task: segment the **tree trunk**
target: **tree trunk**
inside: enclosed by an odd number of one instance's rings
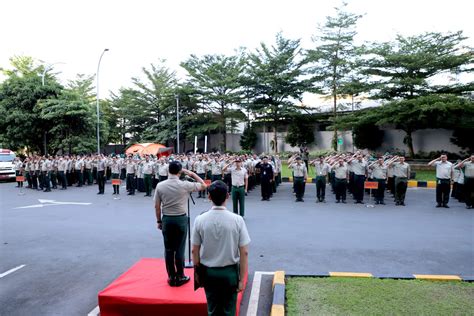
[[[337,97],[335,93],[335,89],[334,87],[333,96],[333,109],[334,125],[334,129],[333,144],[333,148],[336,152],[337,150],[337,146],[338,142],[337,141],[338,135],[336,126],[337,108]]]
[[[413,143],[412,132],[414,131],[408,130],[404,131],[406,132],[405,142],[408,148],[409,153],[409,157],[412,158],[414,157],[414,150]]]
[[[226,149],[227,142],[226,141],[226,125],[225,108],[225,104],[222,104],[221,107],[221,114],[222,120],[221,133],[223,140],[222,138],[221,147],[222,147],[221,150],[222,153],[225,153]]]
[[[274,121],[274,149],[275,153],[278,153],[278,147],[277,132],[278,120],[277,115],[275,112]]]

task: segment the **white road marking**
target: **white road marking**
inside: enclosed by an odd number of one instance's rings
[[[87,316],[96,316],[100,314],[100,311],[99,306],[97,306],[90,312],[89,312]]]
[[[38,201],[42,204],[38,204],[32,205],[19,207],[13,208],[16,209],[35,208],[39,208],[47,206],[64,205],[90,205],[93,203],[81,202],[62,202],[54,200],[52,200],[38,199]]]
[[[247,316],[257,316],[259,298],[260,294],[260,289],[261,285],[262,275],[274,275],[274,272],[255,271],[252,286],[247,312]]]
[[[1,274],[0,273],[0,278],[2,278],[22,268],[26,266],[26,264],[25,266],[24,264],[9,270]]]

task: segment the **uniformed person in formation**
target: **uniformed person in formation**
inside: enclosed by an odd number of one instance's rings
[[[264,156],[262,161],[257,163],[257,164],[255,168],[259,171],[260,177],[261,189],[262,201],[270,201],[270,198],[272,194],[272,184],[274,180],[274,176],[273,167],[269,164],[268,157]]]
[[[67,171],[68,162],[66,158],[61,157],[59,160],[58,165],[58,172],[61,185],[61,189],[59,190],[66,190],[67,188],[67,181],[66,177]]]
[[[126,186],[128,191],[128,195],[134,195],[135,193],[135,183],[136,185],[135,177],[137,170],[137,166],[136,164],[130,156],[127,160],[126,165],[126,171],[127,181]]]
[[[462,169],[464,176],[464,190],[465,194],[464,199],[467,209],[470,209],[474,207],[474,153],[455,167]]]
[[[395,178],[394,182],[395,196],[395,202],[397,206],[405,206],[405,199],[407,188],[408,180],[411,173],[411,169],[409,164],[405,162],[405,157],[401,156],[402,157],[396,156],[396,159],[393,160],[391,164],[389,164],[393,166],[393,173]]]
[[[326,186],[328,174],[329,174],[331,169],[330,166],[325,160],[323,156],[320,156],[318,160],[315,160],[309,163],[315,167],[316,181],[316,189],[317,201],[315,202],[325,202],[325,198]]]
[[[183,169],[181,163],[177,161],[174,161],[169,164],[169,178],[159,183],[156,188],[154,196],[156,216],[159,230],[162,230],[165,250],[165,259],[168,276],[168,282],[170,286],[181,286],[189,281],[189,277],[184,274],[185,247],[186,241],[188,216],[187,218],[187,204],[190,192],[201,191],[206,190],[206,185],[203,180],[193,172]],[[181,181],[179,178],[182,173],[194,179],[196,182]]]
[[[242,162],[240,158],[236,158],[236,159],[232,161],[223,168],[224,171],[230,168],[232,187],[231,194],[232,192],[233,210],[234,213],[244,217],[245,213],[245,195],[248,189],[248,173],[246,169],[242,167]]]
[[[103,155],[98,155],[97,158],[97,180],[99,191],[97,194],[104,194],[105,192],[105,175],[106,165],[106,161]]]
[[[200,178],[204,180],[206,179],[207,167],[207,161],[203,160],[203,159],[202,155],[198,155],[198,160],[194,162],[193,167],[196,171],[196,173]],[[205,192],[201,191],[199,191],[198,198],[205,198]]]
[[[227,187],[223,181],[214,181],[209,188],[209,198],[213,204],[211,210],[200,215],[195,219],[192,237],[192,245],[193,261],[205,291],[207,302],[208,315],[214,315],[218,316],[225,315],[234,316],[236,312],[237,294],[243,290],[245,277],[248,269],[248,246],[251,241],[244,221],[241,217],[226,210],[226,202],[229,197]]]
[[[372,172],[371,177],[378,183],[378,187],[375,193],[375,203],[385,205],[384,198],[385,189],[386,185],[387,173],[387,166],[384,161],[383,157],[379,157],[376,162],[372,163],[369,167],[369,168]]]
[[[167,162],[166,162],[164,158],[160,158],[158,166],[159,172],[158,170],[159,178],[159,183],[168,179],[169,171],[168,173],[169,167],[169,166]]]
[[[348,164],[351,165],[351,168],[354,173],[354,181],[353,194],[356,204],[363,204],[364,192],[364,185],[367,175],[367,162],[363,158],[361,154],[356,155],[357,160],[351,159],[348,162]]]
[[[447,154],[443,154],[438,158],[433,160],[428,163],[429,166],[436,166],[436,200],[437,204],[436,207],[440,207],[449,208],[448,204],[451,186],[451,182],[453,178],[453,167],[452,163],[447,160]]]
[[[218,156],[216,155],[214,158],[214,160],[210,162],[211,172],[211,178],[212,182],[216,181],[217,180],[222,180],[222,175],[224,164]]]
[[[144,187],[145,191],[146,192],[145,197],[151,197],[152,187],[152,177],[154,169],[154,162],[150,161],[150,158],[147,154],[144,162],[143,163]]]
[[[15,174],[16,176],[20,176],[24,174],[23,173],[22,171],[24,170],[23,165],[23,163],[19,157],[16,157],[14,161],[14,166]],[[17,181],[17,187],[23,187],[23,182],[19,181]]]
[[[339,159],[335,161],[331,168],[334,172],[334,178],[335,176],[334,182],[335,186],[334,190],[336,195],[336,203],[340,203],[342,201],[345,205],[346,201],[347,186],[349,179],[349,171],[347,165],[344,161],[344,157],[340,157]]]
[[[84,173],[84,161],[82,160],[80,155],[78,155],[76,160],[75,162],[75,166],[74,166],[76,174],[76,178],[78,182],[77,187],[82,187],[82,186],[84,182],[83,171]]]
[[[120,179],[121,165],[122,165],[120,159],[119,161],[115,155],[112,159],[111,166],[110,164],[112,175],[111,174],[112,180],[118,180]],[[120,187],[120,185],[115,185],[114,183],[113,188],[114,190],[113,195],[119,195]]]
[[[304,197],[306,180],[308,175],[306,165],[302,160],[300,156],[293,156],[288,160],[289,168],[293,170],[293,175],[294,189],[296,197],[296,202],[304,202],[303,197]]]

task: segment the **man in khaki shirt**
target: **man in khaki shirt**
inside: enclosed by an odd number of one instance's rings
[[[464,183],[465,197],[466,209],[470,209],[474,207],[474,153],[471,156],[463,161],[459,164],[454,167],[463,169],[464,175]]]
[[[188,227],[187,201],[191,192],[202,191],[207,187],[203,180],[193,172],[183,169],[180,161],[174,161],[169,164],[169,175],[168,179],[159,183],[156,188],[154,196],[156,216],[159,230],[162,230],[165,250],[165,259],[167,272],[169,277],[168,282],[170,286],[181,286],[189,281],[189,277],[184,275],[185,246]],[[194,179],[195,182],[181,181],[179,178],[182,173]]]

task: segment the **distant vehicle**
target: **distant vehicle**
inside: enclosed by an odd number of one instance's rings
[[[16,157],[16,156],[14,152],[8,149],[0,149],[0,180],[12,180],[16,178],[14,161]]]

